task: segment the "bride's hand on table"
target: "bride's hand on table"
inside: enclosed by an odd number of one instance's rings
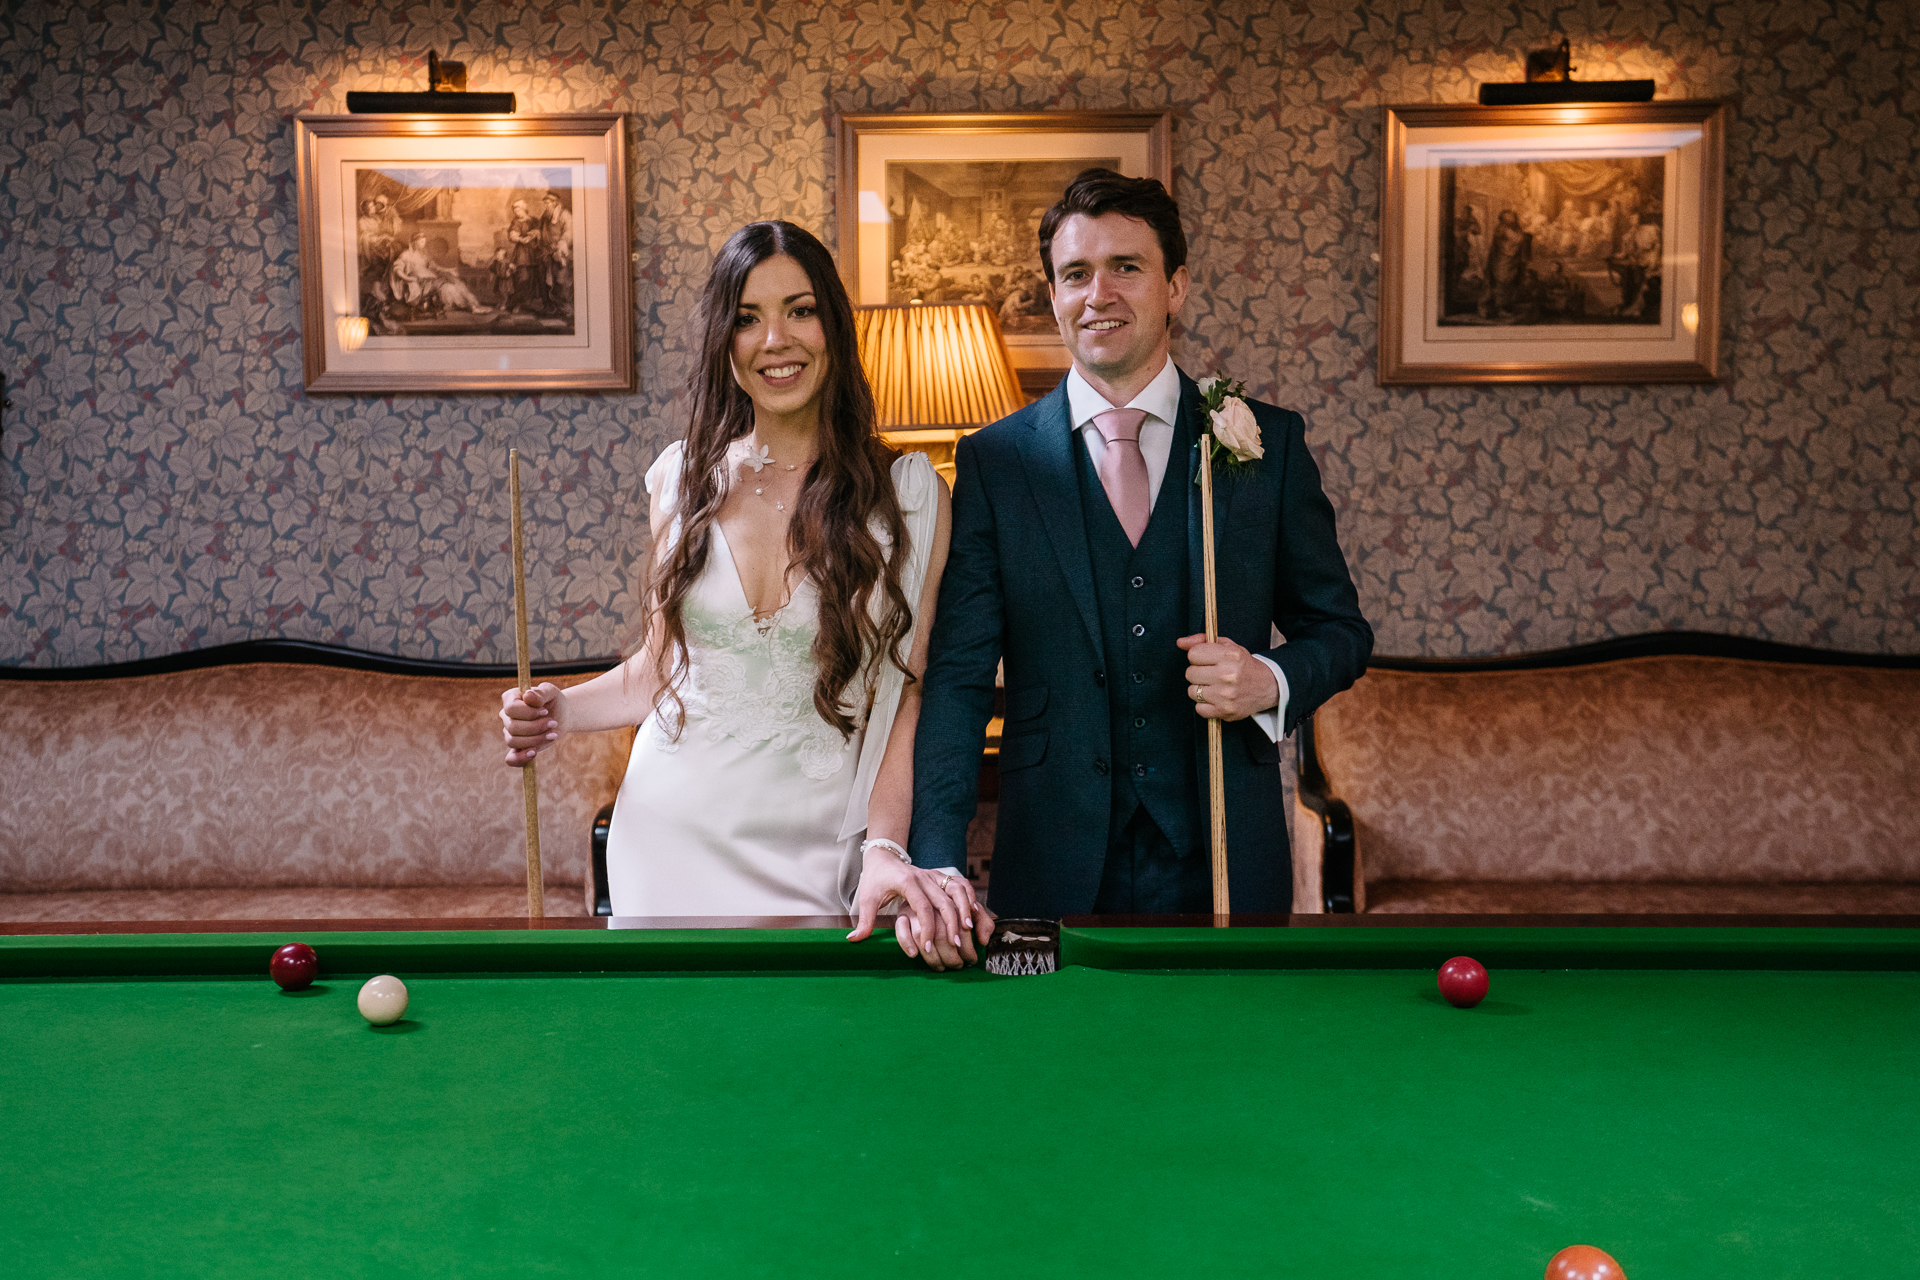
[[[859,941],[871,936],[880,910],[895,899],[905,904],[895,920],[895,938],[908,956],[919,956],[934,970],[956,969],[979,961],[979,950],[990,938],[995,918],[975,898],[966,876],[927,870],[904,863],[883,846],[867,850],[855,903],[857,923],[847,940]]]
[[[500,718],[507,750],[505,761],[511,767],[520,768],[532,762],[538,752],[554,745],[565,731],[564,724],[565,693],[553,683],[542,683],[524,692],[514,687],[503,691]]]

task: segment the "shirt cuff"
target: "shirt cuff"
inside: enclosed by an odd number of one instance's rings
[[[1289,683],[1284,673],[1274,661],[1262,655],[1252,654],[1254,658],[1268,667],[1274,675],[1278,690],[1278,699],[1274,708],[1254,714],[1251,718],[1272,741],[1278,742],[1284,735],[1285,716],[1290,696]]]

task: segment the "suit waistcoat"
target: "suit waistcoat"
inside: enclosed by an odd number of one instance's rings
[[[1176,427],[1167,470],[1138,547],[1130,545],[1080,438],[1073,441],[1100,623],[1110,718],[1112,815],[1116,830],[1142,804],[1181,857],[1192,851],[1197,798],[1194,776],[1194,714],[1184,678],[1187,657],[1173,642],[1184,633],[1189,597],[1187,498],[1183,488],[1190,445],[1185,431]]]

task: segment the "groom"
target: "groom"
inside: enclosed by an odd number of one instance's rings
[[[1215,462],[1219,643],[1204,643],[1198,436],[1208,428],[1199,388],[1169,360],[1169,329],[1189,290],[1185,239],[1175,202],[1158,182],[1091,168],[1076,178],[1039,224],[1040,247],[1055,316],[1074,367],[1049,396],[959,442],[950,552],[940,591],[915,745],[912,859],[923,868],[963,868],[985,726],[992,715],[996,667],[1003,662],[1006,692],[991,906],[998,916],[1212,912],[1203,718],[1223,720],[1231,904],[1236,912],[1288,912],[1292,885],[1277,739],[1362,674],[1372,646],[1298,414],[1251,402],[1265,456],[1242,466]],[[1268,647],[1275,624],[1287,643]]]

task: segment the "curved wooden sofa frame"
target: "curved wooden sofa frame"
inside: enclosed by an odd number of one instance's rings
[[[1882,655],[1825,650],[1701,632],[1673,631],[1621,637],[1539,653],[1500,657],[1438,658],[1373,657],[1369,669],[1440,674],[1531,671],[1602,664],[1633,658],[1679,656],[1716,658],[1786,664],[1920,670],[1920,655]],[[1311,854],[1313,844],[1319,844],[1318,876],[1296,874],[1296,901],[1304,888],[1318,905],[1294,909],[1349,914],[1363,909],[1359,855],[1351,810],[1333,792],[1315,744],[1313,720],[1310,716],[1299,725],[1297,749],[1296,857]]]
[[[371,653],[322,643],[290,639],[255,639],[129,662],[74,668],[0,666],[0,682],[105,680],[168,674],[254,663],[290,663],[395,675],[445,677],[512,683],[518,675],[514,664],[445,662]],[[606,860],[606,840],[614,805],[606,804],[597,814],[591,826],[591,860],[594,914],[611,916]],[[595,674],[608,669],[617,659],[603,658],[580,661],[530,664],[534,681],[559,677]]]

